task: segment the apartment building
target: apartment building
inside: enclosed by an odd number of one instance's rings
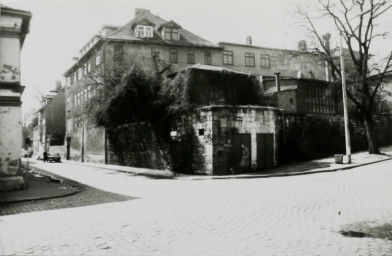
[[[64,142],[65,140],[65,89],[61,88],[61,84],[57,84],[55,89],[45,96],[43,105],[36,113],[37,120],[36,124],[33,128],[33,146],[34,154],[40,155],[42,157],[43,152],[58,153],[64,156],[65,152]]]
[[[273,76],[274,73],[280,73],[281,77],[301,77],[310,79],[325,80],[329,81],[329,72],[326,63],[319,58],[316,54],[310,53],[307,49],[306,42],[301,40],[298,44],[298,50],[293,50],[263,47],[253,45],[251,39],[247,38],[247,44],[241,44],[225,42],[220,42],[219,45],[224,48],[222,55],[222,62],[223,66],[229,68],[258,76]]]
[[[84,104],[96,93],[97,86],[108,73],[114,70],[135,64],[150,69],[166,70],[168,73],[177,71],[188,66],[197,63],[209,65],[221,66],[223,48],[204,39],[183,28],[173,20],[167,21],[145,9],[135,9],[135,18],[122,27],[104,25],[98,35],[93,36],[91,40],[80,50],[80,55],[72,66],[65,72],[66,84],[66,133],[70,135],[70,157],[75,160],[99,162],[106,162],[105,130],[101,127],[96,127],[88,120]]]

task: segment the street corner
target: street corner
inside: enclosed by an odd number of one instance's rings
[[[66,184],[61,180],[53,178],[49,176],[43,175],[35,170],[31,170],[23,169],[23,176],[26,183],[25,189],[21,190],[16,190],[4,191],[0,192],[0,203],[7,203],[20,202],[52,198],[66,196],[74,194],[78,192],[78,190]]]

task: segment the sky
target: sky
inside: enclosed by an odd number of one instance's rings
[[[22,96],[22,108],[24,113],[38,108],[39,104],[35,96],[38,91],[48,92],[54,89],[57,80],[64,81],[63,74],[72,66],[72,57],[79,56],[79,51],[100,29],[104,24],[115,25],[124,25],[133,18],[135,8],[149,9],[153,14],[157,14],[164,19],[173,20],[189,31],[213,43],[223,42],[244,43],[247,36],[252,36],[253,45],[278,48],[296,49],[298,41],[306,38],[306,34],[301,28],[294,16],[296,7],[300,0],[0,0],[0,3],[12,8],[31,11],[33,15],[30,26],[30,32],[27,36],[21,54],[21,83],[27,87]]]

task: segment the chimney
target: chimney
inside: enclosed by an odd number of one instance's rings
[[[251,36],[247,36],[246,40],[246,44],[248,45],[252,45],[252,37]]]
[[[275,78],[276,90],[278,92],[280,92],[280,74],[278,71],[277,73],[273,73],[275,74]]]
[[[329,33],[327,33],[322,36],[323,38],[323,42],[325,47],[329,52],[330,48],[330,42],[331,34]],[[330,69],[328,61],[325,61],[325,67],[326,81],[331,81]]]
[[[144,12],[146,12],[150,13],[151,12],[147,9],[139,8],[135,8],[135,16],[136,16]]]
[[[56,84],[55,90],[60,91],[62,86],[61,83],[62,82],[58,80],[57,79]]]
[[[300,40],[298,43],[298,50],[301,51],[307,51],[307,44],[305,40]]]
[[[325,48],[329,50],[330,48],[330,42],[331,34],[329,33],[327,33],[322,36],[324,41],[323,43],[324,43]]]

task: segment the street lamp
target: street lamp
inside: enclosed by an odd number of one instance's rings
[[[347,91],[345,72],[344,58],[343,53],[342,33],[340,30],[340,55],[341,73],[342,81],[343,101],[344,122],[345,134],[345,143],[346,149],[347,163],[351,163],[351,144],[350,140],[349,123],[348,111],[347,96]]]
[[[347,159],[347,163],[351,163],[351,145],[349,127],[348,105],[347,100],[347,89],[346,82],[345,69],[345,65],[343,51],[343,44],[342,27],[346,24],[353,19],[363,15],[371,11],[371,9],[368,10],[360,13],[349,20],[345,23],[341,25],[339,34],[340,36],[340,56],[341,74],[342,80],[343,102],[344,119],[345,137],[346,153]]]

